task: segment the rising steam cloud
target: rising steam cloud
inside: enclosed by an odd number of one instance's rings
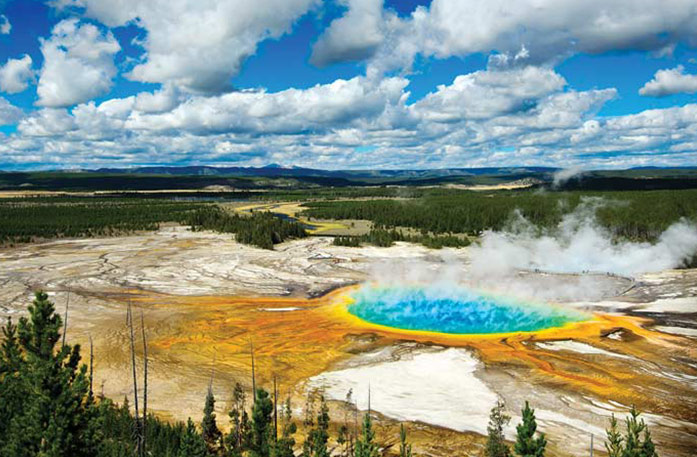
[[[615,241],[607,230],[598,224],[595,215],[597,208],[605,203],[598,199],[590,199],[579,205],[575,211],[564,216],[561,222],[553,229],[542,232],[518,213],[510,229],[501,232],[487,231],[482,236],[480,244],[471,248],[471,270],[482,275],[497,275],[514,270],[540,270],[549,272],[568,273],[594,272],[633,275],[680,267],[697,252],[697,226],[685,220],[678,221],[665,230],[655,243],[641,242]]]
[[[564,184],[568,181],[575,178],[580,178],[583,173],[583,168],[579,167],[570,167],[572,168],[563,169],[558,171],[554,173],[552,187],[557,188]]]
[[[500,231],[488,231],[483,234],[479,243],[469,247],[467,254],[447,248],[430,254],[428,259],[398,258],[372,265],[370,278],[379,283],[396,286],[406,283],[419,283],[438,288],[443,295],[457,297],[455,284],[525,298],[568,302],[604,299],[621,295],[633,282],[622,277],[680,267],[697,252],[697,225],[684,220],[674,223],[653,243],[634,242],[613,240],[612,234],[598,223],[595,215],[598,208],[611,203],[595,198],[584,200],[573,212],[566,215],[556,227],[542,231],[517,213],[507,229]]]

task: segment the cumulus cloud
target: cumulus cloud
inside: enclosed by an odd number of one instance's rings
[[[11,24],[7,17],[4,15],[0,15],[0,34],[4,34],[5,35],[10,33],[12,28]]]
[[[32,67],[33,62],[31,57],[26,54],[18,59],[9,59],[4,65],[0,67],[0,90],[9,93],[18,93],[24,91],[28,87],[29,83],[34,81],[35,73]]]
[[[270,133],[297,133],[322,131],[343,126],[357,120],[367,121],[383,114],[389,106],[403,103],[406,98],[403,91],[408,82],[402,78],[388,78],[375,83],[363,77],[356,77],[349,80],[339,79],[330,84],[318,85],[303,90],[291,89],[273,93],[262,91],[239,91],[211,97],[191,97],[171,111],[158,114],[136,112],[129,118],[126,127],[139,130],[162,131],[182,129],[198,133],[231,132],[245,132],[257,134]]]
[[[438,55],[454,55],[475,52],[488,52],[492,51],[516,53],[523,43],[528,50],[531,58],[545,60],[569,53],[581,52],[596,53],[620,49],[658,50],[681,39],[693,42],[697,37],[697,5],[689,0],[667,0],[660,2],[649,0],[618,0],[611,2],[600,0],[591,0],[580,2],[569,0],[524,0],[513,3],[503,0],[433,0],[428,16],[420,19],[429,23],[431,29],[436,32],[434,39],[427,41],[429,47]]]
[[[598,54],[612,50],[643,50],[661,53],[674,48],[679,41],[697,45],[697,4],[690,0],[620,0],[609,2],[602,0],[590,0],[582,2],[571,0],[523,0],[511,3],[507,0],[433,0],[429,7],[419,6],[408,18],[401,18],[387,10],[382,12],[382,24],[370,25],[368,36],[382,39],[376,50],[370,54],[369,66],[378,72],[410,67],[416,54],[441,58],[468,55],[474,53],[492,54],[499,64],[535,64],[558,61],[577,53]],[[342,39],[348,44],[359,33],[357,29],[337,35],[335,41]],[[347,22],[352,13],[350,8],[348,14],[341,19]],[[334,43],[332,49],[341,49],[340,43]],[[333,55],[337,60],[342,53],[336,51]],[[373,34],[370,30],[381,30],[380,35]]]
[[[183,99],[183,95],[173,85],[165,85],[165,87],[155,92],[140,92],[135,98],[134,103],[135,101],[134,109],[141,112],[148,113],[157,113],[169,111],[176,107]]]
[[[578,128],[588,118],[592,116],[608,101],[617,97],[617,90],[613,88],[607,89],[595,89],[584,91],[571,91],[555,93],[541,100],[535,109],[531,110],[528,116],[519,116],[516,120],[518,124],[522,120],[528,127],[536,129],[569,129]]]
[[[121,26],[132,23],[146,30],[147,34],[141,43],[145,50],[144,60],[136,65],[128,76],[137,81],[156,83],[171,83],[191,91],[211,93],[230,90],[230,78],[239,72],[242,62],[255,53],[258,43],[266,39],[278,38],[289,31],[294,21],[319,2],[315,0],[244,0],[223,2],[216,0],[124,0],[117,2],[110,0],[62,0],[56,4],[62,8],[70,7],[83,9],[86,15],[112,27]]]
[[[191,94],[170,83],[158,90],[96,103],[81,103],[71,109],[47,109],[28,114],[0,148],[7,160],[24,160],[6,148],[31,145],[35,155],[65,154],[65,163],[81,166],[125,165],[133,163],[175,162],[262,165],[269,162],[324,168],[361,168],[370,167],[417,168],[458,166],[527,165],[627,167],[656,164],[671,166],[697,161],[697,104],[641,112],[636,114],[612,117],[595,116],[603,104],[617,96],[615,88],[576,91],[567,87],[564,78],[549,68],[529,66],[495,67],[463,75],[420,100],[411,102],[406,77],[373,78],[362,76],[301,89],[292,88],[276,92],[260,90],[235,91],[217,95]]]
[[[604,89],[584,91],[563,90],[567,81],[551,69],[527,66],[501,69],[493,68],[456,77],[452,85],[443,86],[407,108],[420,121],[418,137],[425,141],[431,140],[437,147],[432,146],[434,160],[457,164],[457,158],[468,157],[468,166],[488,166],[492,160],[509,164],[555,164],[554,160],[568,160],[576,154],[572,149],[580,144],[602,140],[601,127],[592,117],[607,101],[616,97],[616,89]],[[553,159],[544,155],[551,151],[559,155]]]
[[[64,109],[45,108],[32,113],[21,121],[18,126],[18,130],[25,135],[31,137],[55,137],[66,133],[76,128],[75,119]]]
[[[83,103],[71,109],[45,109],[32,113],[20,122],[18,129],[21,138],[39,140],[39,149],[60,146],[69,153],[72,160],[84,165],[93,161],[94,151],[100,151],[99,157],[121,162],[140,158],[152,162],[178,160],[205,160],[225,163],[267,156],[262,151],[273,151],[263,160],[280,161],[309,159],[308,150],[313,150],[313,160],[337,164],[337,158],[348,163],[344,148],[331,145],[329,138],[335,131],[350,129],[362,132],[379,131],[398,122],[398,116],[408,116],[404,107],[406,79],[392,78],[376,82],[361,76],[305,89],[290,89],[278,92],[252,91],[233,92],[216,96],[190,96],[183,100],[176,100],[173,108],[163,111],[160,102],[153,103],[152,97],[161,98],[160,92],[139,94],[135,96],[108,100],[99,104],[93,102]]]
[[[343,0],[342,2],[348,9],[343,16],[333,21],[320,37],[313,47],[311,62],[318,66],[325,66],[336,62],[358,60],[362,60],[371,56],[384,38],[382,29],[383,17],[383,0]]]
[[[659,141],[667,135],[671,135],[673,139],[679,141],[694,137],[697,133],[697,104],[688,104],[686,105],[660,109],[645,110],[639,113],[611,118],[604,123],[604,127],[612,137],[614,134],[619,142],[624,138],[642,138],[649,142],[654,139]]]
[[[465,119],[485,119],[536,107],[538,99],[551,93],[560,91],[566,84],[565,79],[551,69],[530,66],[524,68],[499,71],[483,70],[464,75],[457,76],[451,85],[440,85],[435,92],[429,94],[414,105],[414,109],[427,119],[440,122],[449,122]]]
[[[126,78],[162,84],[159,89],[97,103],[88,101],[108,91],[116,71],[113,60],[120,46],[102,27],[74,20],[63,21],[42,45],[46,59],[38,87],[39,103],[49,108],[29,114],[0,147],[3,156],[22,161],[8,146],[52,157],[63,153],[78,165],[146,162],[245,163],[252,165],[271,162],[329,168],[382,167],[415,168],[454,166],[532,165],[620,167],[651,164],[680,165],[697,161],[697,104],[612,117],[596,116],[604,104],[618,96],[614,88],[574,91],[552,67],[562,58],[577,52],[599,53],[612,49],[643,49],[661,53],[679,42],[697,45],[693,0],[668,0],[660,5],[650,0],[589,1],[580,3],[569,0],[523,0],[515,4],[501,0],[434,0],[429,7],[417,7],[411,15],[401,16],[378,0],[338,0],[346,11],[329,25],[313,46],[312,62],[319,66],[345,60],[367,60],[365,75],[302,89],[233,91],[229,81],[262,40],[278,38],[290,31],[295,21],[321,3],[317,0],[241,0],[233,3],[216,0],[119,0],[53,0],[52,4],[113,27],[134,25],[145,32],[133,43],[144,50],[140,56],[125,63]],[[444,58],[474,53],[489,54],[488,68],[459,76],[417,101],[410,99],[408,79],[393,74],[407,75],[416,56]]]
[[[692,0],[620,0],[609,2],[602,0],[522,0],[513,4],[506,0],[433,0],[429,7],[419,6],[409,17],[402,17],[383,4],[385,0],[339,0],[347,9],[342,16],[334,20],[314,44],[311,61],[318,66],[349,60],[368,60],[368,75],[372,76],[396,69],[409,69],[416,54],[443,58],[479,53],[492,54],[492,65],[525,65],[555,62],[574,53],[600,53],[612,50],[646,50],[659,53],[671,49],[680,41],[697,46],[697,6]],[[51,3],[58,8],[74,9],[111,27],[134,24],[148,32],[138,43],[145,51],[128,76],[137,81],[173,84],[186,90],[203,93],[220,93],[231,89],[230,78],[238,73],[244,60],[255,53],[260,41],[278,38],[288,32],[297,19],[321,3],[317,0],[242,0],[234,2],[222,2],[218,0],[156,0],[145,2],[138,0],[55,0]]]
[[[95,25],[79,22],[76,18],[62,21],[55,26],[49,39],[40,39],[44,63],[41,69],[37,90],[39,98],[37,104],[49,107],[64,107],[83,102],[108,92],[112,85],[112,80],[116,73],[113,57],[121,48],[111,32],[103,33]]]
[[[683,66],[680,65],[672,69],[664,69],[656,72],[652,80],[648,81],[639,91],[639,94],[646,96],[654,96],[659,97],[681,93],[697,93],[697,75],[690,74],[686,74]]]
[[[22,118],[23,114],[22,110],[12,104],[4,98],[0,97],[0,125],[7,125],[14,124]]]

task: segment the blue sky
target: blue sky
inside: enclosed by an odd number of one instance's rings
[[[697,165],[697,3],[681,0],[566,1],[446,0],[423,1],[357,0],[171,0],[111,2],[107,0],[5,0],[0,9],[0,169],[87,168],[160,164],[260,165],[275,163],[323,168],[416,168],[536,165],[597,168]]]

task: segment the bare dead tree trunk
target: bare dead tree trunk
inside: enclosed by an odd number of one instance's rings
[[[70,295],[70,290],[68,289],[66,302],[64,318],[64,324],[62,338],[62,344],[61,348],[65,348],[65,343],[67,330],[68,318],[68,314]]]
[[[251,356],[252,372],[252,376],[253,398],[253,404],[257,403],[256,402],[256,394],[257,396],[256,390],[255,369],[254,348],[252,341],[250,337],[250,348]]]
[[[147,414],[148,382],[148,361],[147,342],[144,321],[144,316],[141,308],[141,328],[143,344],[144,377],[143,382],[144,393],[143,394],[143,407],[142,440],[142,454],[145,455],[146,451]]]
[[[356,404],[352,404],[354,416],[354,444],[353,444],[355,447],[358,437],[359,430],[358,427],[358,398],[356,398],[355,403]]]
[[[93,346],[93,341],[91,335],[89,336],[90,350],[90,354],[89,377],[89,399],[92,400],[93,398],[93,365],[94,361]]]
[[[130,300],[129,301],[127,311],[127,319],[130,335],[130,341],[132,368],[134,397],[135,419],[134,441],[135,445],[136,455],[140,456],[142,455],[141,442],[142,444],[140,429],[140,421],[138,401],[137,375],[135,353],[135,339],[134,335],[132,311]]]
[[[594,455],[594,436],[591,432],[590,449],[590,457],[593,457]]]
[[[277,416],[278,406],[277,383],[276,375],[274,375],[273,383],[274,385],[274,437],[274,441],[277,442],[278,436],[278,421]]]
[[[211,390],[212,392],[214,378],[216,362],[216,359],[217,353],[214,346],[214,352],[212,362],[211,375],[209,381],[209,390]]]

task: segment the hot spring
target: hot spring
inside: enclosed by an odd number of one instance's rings
[[[351,293],[352,301],[348,306],[349,313],[365,321],[375,324],[405,330],[437,332],[451,334],[488,334],[538,331],[551,328],[561,327],[567,324],[587,320],[591,317],[579,311],[563,308],[557,305],[525,302],[508,297],[499,297],[456,286],[441,287],[433,286],[386,286],[366,285]]]

